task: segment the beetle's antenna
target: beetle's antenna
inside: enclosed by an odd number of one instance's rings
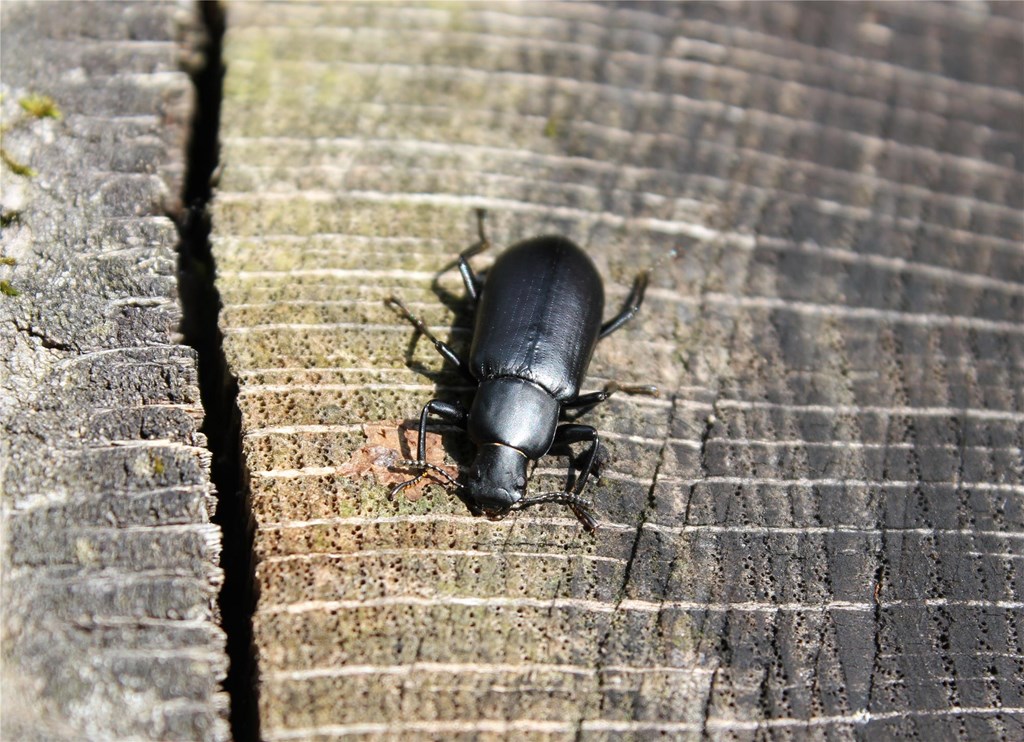
[[[402,460],[397,462],[394,466],[414,469],[424,469],[439,475],[450,485],[458,489],[464,488],[464,486],[448,474],[445,470],[438,466],[429,463],[412,460]],[[405,488],[414,484],[426,476],[428,471],[424,471],[412,479],[400,483],[393,488],[389,493],[389,497],[393,498]]]
[[[551,492],[520,500],[513,505],[509,510],[520,510],[538,505],[551,503],[567,505],[588,532],[592,532],[597,529],[598,523],[590,508],[590,503],[581,497],[570,492]]]

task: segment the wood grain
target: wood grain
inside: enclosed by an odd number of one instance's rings
[[[257,527],[259,602],[255,618],[263,735],[272,740],[365,736],[555,738],[927,738],[1012,739],[1024,720],[1020,566],[1024,553],[1024,327],[1022,18],[1019,5],[861,4],[290,4],[282,8],[240,2],[229,7],[221,180],[214,217],[225,348],[238,382]],[[439,486],[413,502],[339,469],[365,442],[362,424],[412,417],[430,397],[465,398],[467,390],[382,302],[395,292],[459,349],[467,347],[469,319],[436,289],[460,294],[457,273],[436,274],[473,240],[475,207],[488,208],[492,240],[501,245],[546,232],[564,234],[586,247],[605,277],[611,305],[623,299],[637,270],[652,269],[652,287],[639,319],[600,345],[588,382],[656,383],[661,399],[615,397],[587,419],[604,433],[609,460],[592,492],[603,528],[592,538],[556,508],[493,522],[477,519]],[[535,491],[562,485],[567,461],[553,459],[533,473]],[[465,444],[446,434],[450,464],[467,464]]]

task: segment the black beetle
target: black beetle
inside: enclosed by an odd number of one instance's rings
[[[566,410],[593,407],[618,390],[656,395],[655,387],[607,385],[601,392],[578,393],[597,342],[621,327],[639,311],[647,284],[647,273],[639,274],[619,314],[602,323],[604,293],[601,278],[589,257],[571,241],[561,236],[542,236],[517,243],[499,255],[482,282],[467,260],[489,246],[483,227],[484,213],[478,210],[479,241],[459,255],[458,264],[470,301],[476,306],[474,331],[468,364],[438,338],[394,296],[387,300],[478,388],[470,409],[434,398],[425,405],[420,415],[417,461],[402,461],[399,466],[424,470],[421,474],[394,487],[391,496],[423,477],[428,469],[442,475],[450,484],[465,491],[468,506],[474,513],[500,519],[511,511],[546,503],[567,504],[588,531],[598,525],[581,495],[592,471],[600,442],[594,427],[562,421]],[[464,429],[478,449],[465,486],[426,461],[426,425],[431,415]],[[573,489],[526,498],[527,464],[547,454],[552,447],[582,442],[591,443]]]

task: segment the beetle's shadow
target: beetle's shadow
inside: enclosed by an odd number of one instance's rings
[[[555,457],[566,462],[566,470],[564,492],[573,490],[586,463],[588,451],[586,445],[580,449],[574,450],[570,444],[555,444],[544,457]],[[603,468],[609,460],[609,453],[604,444],[600,444],[591,471],[587,489],[599,482]],[[539,461],[534,463],[534,468],[539,465]]]
[[[443,369],[439,371],[434,370],[415,359],[416,348],[423,336],[420,331],[414,329],[406,348],[404,360],[407,368],[417,374],[425,377],[431,381],[435,386],[441,385],[445,382],[450,381],[453,377],[447,369]]]
[[[431,282],[431,289],[441,302],[454,316],[446,341],[464,361],[468,358],[469,342],[463,341],[471,338],[475,317],[475,308],[473,303],[465,293],[457,294],[443,287],[440,282],[441,277],[454,270],[457,274],[459,263],[457,259],[448,263],[437,272]],[[424,336],[420,331],[414,329],[406,348],[404,360],[407,368],[428,379],[437,386],[457,386],[467,382],[446,362],[438,372],[415,359],[416,347]],[[486,278],[486,270],[476,272],[481,281]]]
[[[431,288],[438,297],[442,304],[448,308],[457,316],[462,314],[469,318],[473,316],[473,305],[466,293],[456,294],[443,287],[440,282],[441,277],[451,272],[458,274],[459,260],[455,259],[444,266],[436,273],[431,283]],[[486,269],[475,272],[477,276],[482,282],[486,276]]]
[[[455,293],[441,286],[441,278],[451,271],[458,271],[459,262],[456,258],[441,268],[432,279],[431,288],[441,304],[452,313],[453,319],[446,341],[461,359],[468,360],[475,310],[474,304],[465,292]],[[447,362],[443,362],[440,370],[435,370],[416,360],[415,356],[418,343],[423,339],[423,333],[414,329],[406,348],[404,360],[407,368],[424,377],[435,385],[434,398],[461,402],[466,409],[470,407],[475,389],[455,389],[468,385],[467,380]],[[470,499],[465,488],[465,477],[475,457],[475,448],[464,431],[450,424],[435,422],[427,425],[427,433],[440,433],[442,449],[455,463],[459,471],[458,482],[463,486],[454,488],[437,483],[460,500],[472,514],[481,516],[482,512]],[[401,455],[407,459],[417,459],[417,453],[403,435],[400,439]],[[404,420],[401,424],[402,429],[418,430],[419,417]],[[482,284],[487,271],[480,271],[476,273]]]

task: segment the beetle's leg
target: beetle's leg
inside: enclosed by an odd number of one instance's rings
[[[638,275],[629,294],[618,315],[602,324],[598,339],[603,339],[629,321],[639,310],[643,301],[649,278],[649,274],[645,272]]]
[[[445,421],[459,426],[464,429],[468,419],[468,413],[459,403],[450,403],[436,399],[432,399],[424,406],[421,412],[418,430],[417,455],[416,461],[403,461],[402,464],[411,468],[421,468],[425,470],[414,478],[398,484],[390,492],[391,497],[397,495],[402,489],[415,483],[424,477],[431,466],[426,460],[426,430],[429,416],[433,415]]]
[[[582,442],[593,442],[586,455],[586,459],[573,489],[573,494],[580,496],[592,471],[600,443],[598,431],[593,426],[568,423],[558,425],[554,438],[553,445],[564,445]]]
[[[478,241],[461,253],[458,258],[459,270],[464,282],[470,300],[474,305],[477,300],[481,289],[482,283],[467,260],[489,248],[491,244],[485,233],[484,223],[486,211],[480,208],[476,210],[478,222]]]
[[[410,321],[419,332],[428,338],[443,357],[457,367],[461,374],[475,384],[476,380],[468,368],[451,347],[436,337],[426,326],[422,320],[413,315],[407,307],[397,297],[393,296],[386,299],[385,303],[395,307],[397,311]]]
[[[605,401],[615,393],[620,391],[630,394],[641,394],[656,397],[659,393],[658,387],[653,385],[621,385],[616,382],[612,381],[605,384],[604,388],[600,391],[579,395],[576,399],[563,403],[563,410],[583,410],[572,417],[580,416],[584,411]]]
[[[602,390],[581,395],[573,400],[563,403],[564,408],[590,407],[605,401],[617,392],[624,392],[630,394],[639,394],[651,396],[657,396],[659,392],[658,387],[653,385],[621,385],[614,381],[607,382]]]
[[[433,415],[449,423],[465,428],[468,420],[468,412],[458,403],[451,403],[436,399],[432,399],[422,409],[419,423],[417,451],[418,463],[426,462],[426,429],[429,415]]]

